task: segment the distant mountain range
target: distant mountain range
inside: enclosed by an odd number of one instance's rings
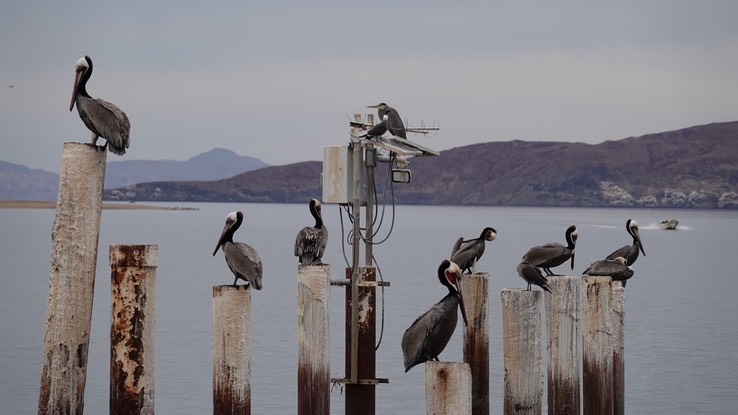
[[[699,126],[590,145],[582,143],[509,141],[481,143],[443,151],[439,157],[411,158],[412,183],[394,185],[396,202],[410,204],[566,206],[705,208],[738,208],[738,121]],[[312,197],[320,198],[322,162],[315,161],[270,167],[243,173],[227,179],[211,181],[164,181],[138,184],[105,191],[106,198],[113,200],[275,202],[303,202]],[[377,183],[381,190],[387,165],[379,165]]]
[[[107,162],[104,188],[109,189],[142,182],[170,180],[213,180],[226,178],[245,172],[269,166],[260,160],[252,157],[238,155],[230,150],[217,148],[183,161],[167,160],[128,160]],[[58,175],[44,170],[32,170],[24,166],[0,161],[0,199],[39,200],[52,200],[57,198]]]
[[[408,204],[482,205],[497,206],[591,206],[697,208],[738,208],[738,121],[711,124],[590,145],[585,143],[511,141],[482,143],[445,150],[437,157],[411,157],[412,183],[393,185],[396,203]],[[105,200],[145,201],[268,202],[301,203],[311,198],[321,198],[322,161],[308,161],[280,166],[269,166],[257,159],[237,155],[229,150],[216,149],[184,161],[112,161],[107,166]],[[0,199],[55,199],[58,175],[0,161]],[[383,190],[388,165],[380,163],[376,174],[378,191]]]

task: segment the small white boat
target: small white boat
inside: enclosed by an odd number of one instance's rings
[[[679,221],[675,219],[664,219],[660,224],[661,228],[667,230],[674,230],[678,227]]]

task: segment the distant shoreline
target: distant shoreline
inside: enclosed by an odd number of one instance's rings
[[[0,200],[0,208],[22,208],[45,209],[56,209],[56,200]],[[103,202],[103,209],[136,210],[200,210],[197,208],[173,206],[174,207],[164,206],[159,206],[131,203],[119,203]]]

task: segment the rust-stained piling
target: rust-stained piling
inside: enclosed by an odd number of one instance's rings
[[[361,267],[359,275],[358,299],[357,303],[358,341],[357,364],[358,372],[356,376],[358,383],[346,383],[345,413],[355,415],[373,415],[375,411],[375,382],[362,382],[362,380],[375,380],[375,368],[376,320],[376,286],[360,286],[365,283],[371,283],[376,281],[376,268]],[[352,303],[351,298],[351,288],[349,285],[346,290],[346,315],[351,316]],[[350,336],[347,336],[346,353],[346,362],[347,372],[350,371],[351,363]],[[346,333],[350,333],[351,318],[347,318],[346,327]],[[352,272],[351,268],[346,268],[346,278],[351,278]],[[351,380],[351,374],[347,373],[347,378]]]
[[[72,142],[68,142],[63,145],[55,219],[51,234],[52,244],[49,291],[46,320],[43,362],[41,374],[38,414],[83,414],[86,373],[99,236],[106,157],[107,153],[92,145]]]
[[[154,348],[156,268],[158,264],[158,245],[111,245],[110,251],[112,310],[110,336],[111,340],[109,413],[113,415],[154,414]]]
[[[547,279],[552,292],[545,292],[548,354],[549,358],[547,371],[548,387],[548,415],[557,415],[580,414],[580,374],[579,370],[580,314],[579,302],[580,290],[580,277],[566,276],[552,276]]]
[[[612,344],[613,330],[611,318],[612,310],[610,302],[611,298],[611,286],[612,282],[610,277],[601,277],[583,276],[582,281],[583,350],[583,414],[588,415],[607,415],[613,413],[613,348]]]
[[[425,368],[426,414],[472,415],[472,375],[468,363],[426,361]]]
[[[462,295],[464,300],[468,323],[464,330],[463,345],[463,361],[469,364],[471,370],[472,388],[472,415],[489,414],[489,337],[488,284],[488,273],[475,273],[470,275],[466,274],[462,277]]]
[[[611,304],[612,308],[613,338],[613,413],[616,415],[623,415],[625,412],[625,376],[624,341],[625,319],[625,290],[621,281],[612,281],[612,287]]]
[[[330,306],[329,299],[330,277],[330,265],[298,265],[297,291],[298,295],[298,322],[297,326],[298,344],[298,414],[305,415],[328,415],[330,411],[330,352],[329,326]]]
[[[251,367],[251,318],[250,313],[251,289],[244,285],[221,285],[213,287],[213,411],[215,415],[235,414],[246,415],[251,414],[251,391],[250,387]]]
[[[541,360],[541,322],[542,292],[537,290],[503,289],[501,293],[503,318],[503,346],[505,378],[504,414],[541,414],[542,409],[543,379]]]

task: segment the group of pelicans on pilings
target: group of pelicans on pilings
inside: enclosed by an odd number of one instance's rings
[[[439,282],[449,290],[448,294],[415,320],[405,332],[401,342],[406,372],[416,365],[431,360],[436,360],[448,343],[456,327],[459,308],[466,325],[467,319],[461,289],[464,272],[474,273],[476,264],[484,253],[486,242],[495,240],[497,234],[495,228],[485,227],[479,237],[466,240],[460,236],[452,247],[450,260],[445,258],[438,267],[437,275]],[[523,256],[517,268],[518,275],[528,283],[527,291],[534,284],[551,293],[546,277],[556,275],[550,269],[570,261],[573,270],[576,243],[578,235],[576,225],[570,225],[565,232],[566,245],[556,242],[548,243],[530,248]],[[262,288],[262,263],[256,251],[245,243],[233,241],[233,235],[243,221],[243,212],[232,212],[226,217],[226,222],[213,255],[222,247],[228,267],[235,274],[234,286],[240,278],[258,291]],[[641,253],[645,256],[636,220],[627,219],[626,230],[632,238],[632,244],[617,249],[604,259],[593,262],[582,274],[593,276],[608,276],[625,284],[634,275],[631,266]],[[302,228],[296,236],[294,254],[302,265],[321,265],[321,259],[326,246],[328,232],[322,220],[321,205],[317,198],[309,202],[310,211],[315,220],[315,225]]]
[[[495,228],[485,227],[478,238],[466,240],[461,236],[453,246],[450,259],[444,259],[438,267],[438,280],[450,290],[446,296],[414,321],[404,334],[401,342],[406,371],[418,364],[431,360],[436,360],[449,341],[456,327],[458,306],[466,325],[466,314],[460,288],[464,271],[474,273],[476,263],[484,253],[486,241],[493,241],[496,237]],[[85,88],[93,70],[92,60],[88,55],[77,60],[70,110],[76,105],[80,117],[91,133],[91,141],[94,146],[100,137],[107,139],[103,149],[108,148],[115,154],[124,155],[129,145],[130,123],[125,113],[112,103],[89,95]],[[576,226],[572,225],[565,231],[566,244],[550,243],[530,248],[525,254],[517,267],[517,272],[528,284],[528,291],[534,283],[550,293],[547,276],[556,275],[550,270],[570,260],[573,270],[577,232]],[[233,241],[233,235],[243,222],[243,212],[230,212],[213,255],[222,248],[228,266],[235,276],[234,286],[240,278],[256,290],[262,289],[262,262],[257,252],[247,244]],[[624,286],[633,273],[631,266],[642,252],[645,257],[636,221],[628,219],[625,226],[633,240],[633,244],[621,247],[602,260],[595,261],[584,271],[583,275],[610,276],[614,280],[620,280]],[[322,221],[320,201],[313,199],[308,206],[316,224],[301,229],[296,236],[294,252],[302,265],[320,265],[327,241],[328,233]],[[370,108],[377,108],[381,120],[362,136],[369,139],[380,136],[389,130],[393,135],[405,138],[405,128],[397,111],[382,102]]]

